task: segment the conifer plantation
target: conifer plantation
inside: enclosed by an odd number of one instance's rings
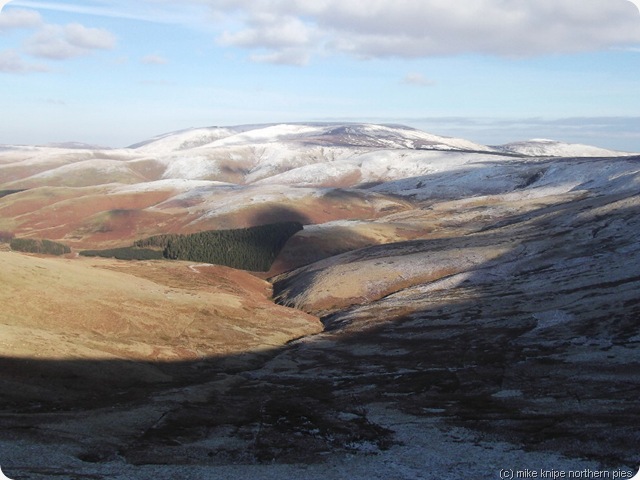
[[[268,271],[277,256],[291,236],[304,228],[299,222],[281,222],[241,229],[223,230],[213,230],[185,235],[171,234],[159,235],[136,241],[132,247],[103,250],[89,250],[80,252],[81,255],[143,260],[164,258],[175,260],[183,260],[222,265],[250,271]]]
[[[32,253],[52,255],[62,255],[70,253],[71,251],[69,247],[63,244],[45,239],[35,239],[13,238],[10,242],[10,248],[13,250],[28,253]]]

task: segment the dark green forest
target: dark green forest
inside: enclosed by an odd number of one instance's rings
[[[129,247],[120,247],[122,248],[117,248],[101,250],[87,250],[79,252],[81,256],[113,258],[123,260],[147,260],[164,259],[163,252],[159,250]]]
[[[13,250],[28,253],[33,253],[53,255],[61,255],[70,253],[71,251],[69,247],[63,244],[44,239],[35,239],[13,238],[10,242],[10,248]]]
[[[136,241],[132,247],[104,250],[91,250],[80,252],[80,255],[142,260],[162,258],[216,264],[251,271],[268,271],[277,256],[291,236],[304,228],[299,222],[281,222],[241,229],[225,230],[213,230],[184,235],[173,234],[159,235]]]

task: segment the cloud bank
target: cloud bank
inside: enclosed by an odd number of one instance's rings
[[[39,64],[29,63],[22,58],[19,53],[14,50],[9,49],[7,50],[0,51],[0,72],[5,73],[16,73],[20,74],[36,72],[45,72],[49,71],[48,67]]]
[[[58,61],[91,54],[95,51],[114,49],[116,42],[116,37],[106,29],[87,27],[78,23],[63,25],[45,23],[41,15],[36,11],[27,9],[11,8],[2,11],[0,15],[0,36],[16,30],[23,30],[32,32],[19,49],[15,48],[0,51],[0,72],[5,73],[20,73],[18,74],[52,71],[46,65],[31,63],[23,58],[24,54],[42,59]]]
[[[150,54],[143,57],[140,61],[142,64],[151,65],[164,65],[170,62],[165,57],[158,55],[154,54]]]
[[[31,10],[15,9],[4,11],[0,14],[0,34],[7,31],[15,29],[30,28],[40,26],[42,23],[42,19],[39,13]]]
[[[95,50],[112,49],[115,45],[115,37],[107,30],[95,28],[89,28],[77,23],[73,23],[64,26],[58,25],[45,25],[39,31],[26,41],[25,48],[26,52],[33,56],[56,60],[62,60],[88,54]]]
[[[404,57],[409,58],[464,54],[480,54],[516,57],[596,51],[614,47],[637,45],[640,41],[640,13],[628,0],[516,0],[460,0],[455,2],[443,0],[318,0],[311,2],[303,0],[193,0],[191,3],[206,4],[213,13],[212,18],[226,17],[231,23],[219,37],[222,43],[252,50],[261,50],[274,58],[286,57],[288,52],[297,51],[296,58],[321,53],[346,53],[362,58]]]
[[[640,12],[632,0],[419,0],[185,0],[179,3],[168,0],[143,0],[133,3],[122,0],[89,0],[80,5],[61,2],[17,0],[14,5],[65,10],[88,14],[143,19],[149,21],[187,23],[200,26],[204,23],[213,31],[219,44],[247,50],[252,61],[304,65],[316,56],[346,54],[361,58],[418,58],[467,54],[491,55],[515,58],[596,51],[612,48],[633,48],[640,45]]]
[[[418,86],[422,87],[433,86],[436,84],[434,81],[429,79],[420,73],[409,73],[404,77],[403,82],[404,84]]]

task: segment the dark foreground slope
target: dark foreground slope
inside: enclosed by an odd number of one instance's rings
[[[386,401],[416,415],[444,416],[451,424],[469,426],[526,447],[566,453],[571,456],[595,458],[608,463],[634,465],[638,460],[640,397],[640,243],[636,237],[640,229],[640,197],[626,194],[589,198],[558,204],[500,222],[475,234],[459,238],[407,242],[383,248],[375,247],[345,255],[345,262],[370,286],[389,276],[388,265],[414,270],[412,285],[378,297],[374,286],[369,293],[374,299],[347,308],[331,309],[339,300],[314,289],[315,297],[293,288],[309,269],[283,277],[275,283],[285,300],[292,291],[300,292],[291,302],[309,306],[309,311],[323,310],[326,333],[287,352],[281,359],[284,370],[296,375],[327,377],[346,395],[353,395],[365,402]],[[433,267],[444,262],[449,271],[437,281],[424,281],[431,274],[445,271]],[[317,272],[310,284],[329,281]],[[416,265],[416,256],[428,259],[423,265]],[[390,292],[398,283],[386,280]],[[327,360],[318,368],[317,358]]]

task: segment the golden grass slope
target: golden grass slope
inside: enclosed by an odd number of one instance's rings
[[[0,325],[0,340],[4,357],[40,359],[120,359],[140,361],[184,361],[259,351],[280,346],[292,339],[321,331],[319,320],[306,314],[275,305],[269,300],[270,288],[269,284],[246,273],[226,268],[175,262],[143,262],[129,263],[103,259],[67,258],[44,258],[0,251],[0,285],[0,303],[4,307]]]

